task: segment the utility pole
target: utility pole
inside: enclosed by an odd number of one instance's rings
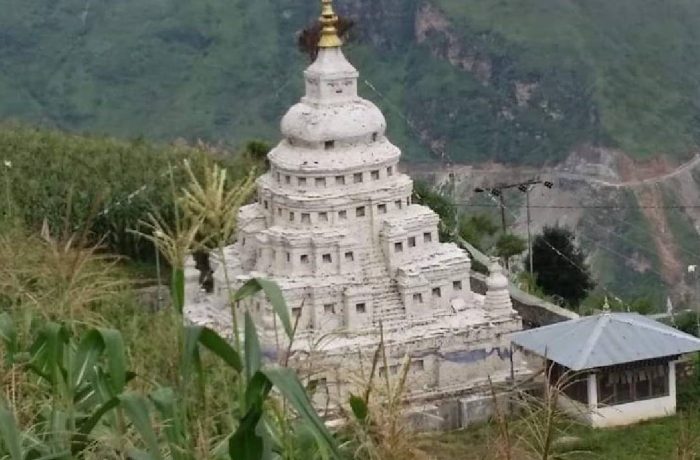
[[[503,191],[505,190],[517,187],[520,191],[526,194],[527,239],[529,262],[529,271],[532,276],[533,272],[533,260],[532,247],[531,224],[530,204],[529,193],[534,186],[541,184],[550,189],[554,186],[553,182],[549,181],[543,181],[536,179],[533,179],[523,182],[507,184],[500,184],[494,187],[488,188],[476,188],[473,190],[477,193],[488,192],[492,195],[499,198],[499,205],[501,209],[501,222],[503,235],[506,233],[505,199]]]

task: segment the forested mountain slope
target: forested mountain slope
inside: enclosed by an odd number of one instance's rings
[[[404,147],[409,158],[423,159],[441,152],[460,162],[494,160],[529,164],[555,163],[584,144],[617,147],[635,157],[661,153],[685,156],[697,146],[699,134],[700,2],[689,0],[337,0],[337,10],[357,21],[346,51],[367,81],[361,90],[386,110],[393,139]],[[73,130],[166,140],[180,137],[238,144],[252,137],[275,138],[279,116],[301,93],[301,70],[306,64],[305,57],[295,50],[295,34],[318,14],[318,2],[293,0],[0,0],[0,115]]]

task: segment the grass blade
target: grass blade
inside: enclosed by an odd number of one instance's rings
[[[190,457],[183,453],[188,451],[187,446],[188,443],[178,409],[177,404],[177,399],[174,392],[171,388],[164,387],[158,389],[151,393],[150,398],[163,420],[165,426],[164,431],[167,439],[170,445],[170,452],[174,460],[184,460]]]
[[[18,351],[17,332],[13,321],[8,313],[2,313],[0,316],[0,339],[4,345],[7,353],[6,358],[7,364],[12,364],[14,360],[14,356]]]
[[[119,405],[120,401],[116,396],[105,403],[96,410],[88,418],[84,420],[77,426],[77,430],[73,435],[71,441],[71,452],[74,457],[79,454],[88,446],[88,439],[90,434],[97,424],[105,414]]]
[[[145,444],[148,452],[153,459],[158,460],[163,460],[160,450],[157,436],[152,426],[147,404],[149,402],[143,397],[134,393],[127,393],[118,397],[125,412],[131,421],[134,427],[141,437]]]
[[[125,348],[122,335],[118,330],[98,328],[98,331],[104,345],[110,377],[111,384],[115,395],[119,394],[124,390],[127,380],[127,366]]]
[[[4,403],[0,402],[0,437],[9,452],[10,458],[12,460],[22,460],[21,439],[14,415],[5,405]]]
[[[271,369],[265,369],[261,371],[290,403],[298,413],[301,418],[308,423],[317,442],[320,447],[325,450],[334,458],[339,458],[340,455],[336,441],[314,409],[310,400],[295,372],[288,368],[275,368]]]
[[[246,379],[249,383],[253,377],[261,367],[262,363],[262,357],[260,345],[255,325],[249,312],[246,311],[245,316],[245,342],[244,344],[245,352],[244,356],[245,360],[245,365]]]
[[[293,329],[288,308],[281,291],[277,284],[271,281],[259,278],[254,278],[249,280],[234,294],[233,301],[235,302],[254,295],[262,290],[279,318],[288,337],[291,339],[293,335]]]
[[[243,371],[243,365],[239,353],[225,340],[212,330],[207,328],[202,328],[199,338],[199,343],[217,356],[229,365],[233,369],[239,373]]]
[[[262,416],[262,405],[260,404],[250,409],[246,414],[235,432],[229,441],[229,453],[231,460],[262,460],[264,449],[262,437],[256,433],[258,424]]]
[[[184,307],[184,270],[181,268],[174,267],[172,271],[171,284],[171,293],[173,305],[178,313],[182,314]]]

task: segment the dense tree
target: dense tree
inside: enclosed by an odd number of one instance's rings
[[[464,239],[482,251],[486,251],[486,241],[497,232],[499,228],[494,222],[488,214],[474,214],[467,217],[463,215],[459,222],[459,235]]]
[[[456,226],[456,216],[454,204],[449,198],[445,196],[425,182],[419,181],[415,181],[412,199],[414,203],[425,205],[433,210],[440,217],[439,232],[440,241],[451,241],[453,232]]]
[[[575,245],[574,235],[570,230],[560,227],[545,227],[542,234],[536,237],[533,243],[533,268],[537,276],[537,283],[547,295],[555,295],[564,299],[569,306],[577,306],[586,296],[588,292],[594,285],[583,252]]]
[[[506,267],[509,267],[509,262],[512,257],[520,254],[525,251],[527,246],[525,240],[516,235],[508,233],[504,233],[498,239],[495,246],[497,256],[504,259]]]

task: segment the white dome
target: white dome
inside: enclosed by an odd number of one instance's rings
[[[318,143],[328,141],[350,142],[371,137],[376,133],[376,137],[383,137],[386,127],[386,121],[380,110],[372,102],[358,98],[353,101],[335,105],[328,105],[314,106],[301,102],[290,108],[283,118],[281,124],[281,131],[287,139],[304,141],[310,143]]]

